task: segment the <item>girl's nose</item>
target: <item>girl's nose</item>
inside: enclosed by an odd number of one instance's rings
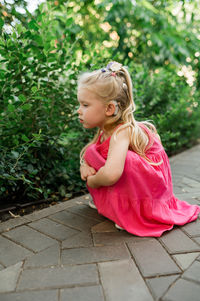
[[[80,114],[80,105],[77,111],[78,114]]]

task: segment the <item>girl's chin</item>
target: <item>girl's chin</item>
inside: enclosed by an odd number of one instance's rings
[[[89,126],[82,121],[83,122],[81,122],[83,127],[85,128],[89,128]]]
[[[89,129],[94,127],[88,126],[90,125],[83,124],[83,127]]]
[[[94,126],[82,123],[83,127],[87,129],[92,129],[96,127],[97,126]]]

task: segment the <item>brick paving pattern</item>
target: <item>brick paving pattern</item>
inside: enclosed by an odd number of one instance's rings
[[[158,238],[146,237],[142,238],[130,234],[124,231],[117,230],[112,222],[99,215],[96,210],[89,208],[87,204],[90,196],[86,195],[39,211],[23,217],[14,218],[0,224],[0,301],[7,301],[39,301],[83,301],[189,301],[199,301],[200,291],[200,218],[196,221],[181,227],[177,227]],[[200,204],[200,144],[170,159],[174,186],[174,193],[179,199],[187,201],[191,204]]]

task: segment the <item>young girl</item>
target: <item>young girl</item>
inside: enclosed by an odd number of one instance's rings
[[[140,236],[149,236],[160,237],[164,231],[172,229],[174,225],[183,225],[196,219],[200,211],[200,207],[196,205],[191,205],[184,201],[178,200],[173,194],[173,190],[169,160],[154,126],[148,122],[137,122],[134,118],[135,104],[133,100],[131,79],[127,69],[117,62],[111,62],[106,68],[82,74],[78,82],[78,99],[80,106],[78,110],[79,118],[84,128],[98,128],[98,132],[91,142],[81,151],[81,164],[80,171],[82,180],[87,181],[87,187],[93,199],[94,204],[90,204],[93,208],[97,208],[98,212],[114,222],[117,228],[124,229],[130,233]]]

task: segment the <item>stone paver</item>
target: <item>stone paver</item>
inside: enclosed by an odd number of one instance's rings
[[[195,261],[184,273],[182,277],[188,280],[192,280],[198,283],[199,285],[200,283],[200,263],[199,261]]]
[[[185,232],[190,236],[192,237],[196,236],[200,236],[200,221],[198,218],[197,220],[182,227],[182,228],[184,231]],[[200,192],[199,195],[200,197]]]
[[[164,301],[190,301],[188,300],[195,301],[199,301],[200,291],[200,286],[196,284],[191,282],[184,279],[179,279],[169,290],[166,294],[161,300]]]
[[[51,290],[47,291],[43,290],[44,291],[33,291],[27,292],[29,291],[17,293],[4,294],[1,294],[0,299],[2,301],[58,301],[58,290]]]
[[[105,245],[107,246],[112,245],[116,245],[123,244],[126,242],[139,242],[152,239],[153,238],[146,237],[144,238],[135,236],[130,234],[125,231],[120,231],[116,230],[118,231],[113,233],[112,232],[108,233],[107,232],[103,233],[94,233],[93,236],[94,245],[97,246],[101,246]]]
[[[165,246],[169,253],[172,254],[178,253],[193,252],[200,251],[200,246],[197,244],[184,233],[184,232],[177,228],[174,229],[174,230],[167,233],[163,235],[160,239]],[[178,244],[177,242],[178,240]]]
[[[0,236],[0,260],[5,266],[9,266],[14,264],[17,263],[30,255],[31,255],[34,253],[30,251],[5,238]]]
[[[188,177],[184,177],[183,176],[182,181],[183,184],[192,188],[197,188],[199,191],[199,181],[192,179]]]
[[[81,300],[88,301],[104,301],[104,297],[102,288],[100,287],[102,286],[96,286],[96,285],[94,286],[78,287],[65,289],[61,289],[60,294],[60,301],[68,301],[66,300],[75,301]]]
[[[105,221],[100,223],[92,227],[91,230],[92,233],[105,233],[109,232],[107,233],[114,232],[119,232],[112,221],[108,220]]]
[[[194,237],[193,239],[196,243],[200,245],[200,237]]]
[[[159,300],[168,289],[175,281],[179,276],[175,275],[171,275],[173,276],[164,276],[147,279],[146,281],[152,293],[155,300]]]
[[[50,246],[51,245],[55,244],[55,240],[44,235],[35,230],[32,229],[26,226],[21,226],[8,232],[5,232],[4,235],[5,236],[9,238],[18,243],[24,247],[26,247],[28,249],[35,251],[35,252],[40,251]]]
[[[0,223],[0,233],[7,231],[10,231],[11,229],[16,227],[27,223],[27,220],[26,219],[22,217],[17,217],[19,218],[12,219],[7,221],[3,223]]]
[[[95,219],[90,218],[82,217],[79,215],[74,214],[69,212],[65,210],[50,216],[51,219],[64,224],[65,225],[77,229],[75,230],[85,231],[89,231],[92,226],[98,224],[99,222]]]
[[[70,208],[66,210],[72,213],[77,214],[84,217],[90,217],[97,220],[98,221],[104,221],[105,219],[106,218],[99,214],[98,214],[97,210],[91,208],[86,204],[82,205],[84,204],[79,204],[76,206],[70,207]]]
[[[200,193],[198,192],[191,192],[185,193],[187,192],[183,192],[181,193],[175,193],[176,197],[181,200],[184,201],[185,201],[192,205],[200,205]]]
[[[183,270],[187,269],[192,263],[199,255],[200,253],[187,253],[185,254],[180,254],[174,255],[172,256],[177,263],[180,267]]]
[[[98,274],[96,265],[89,264],[91,265],[82,265],[63,267],[57,267],[40,269],[26,270],[23,271],[21,276],[17,287],[17,291],[28,289],[36,289],[34,290],[43,289],[58,288],[58,287],[62,288],[77,285],[84,285],[88,284],[93,285],[99,284]]]
[[[176,274],[181,272],[181,271],[162,246],[156,239],[152,239],[152,240],[137,242],[138,243],[128,243],[131,253],[132,253],[141,272],[144,277],[149,277],[161,275],[172,274]]]
[[[0,266],[0,270],[4,269],[5,268],[1,263]]]
[[[99,263],[100,274],[102,282],[105,292],[106,300],[113,301],[120,301],[124,300],[129,301],[137,300],[144,301],[152,301],[153,299],[145,284],[145,283],[140,274],[136,266],[132,260],[123,260],[125,261],[120,260],[120,261],[109,262]]]
[[[69,237],[74,235],[75,234],[80,233],[80,232],[74,229],[72,229],[54,221],[53,221],[46,218],[43,219],[29,224],[29,226],[53,238],[61,241],[66,239]]]
[[[75,235],[74,236],[67,239],[62,242],[62,248],[64,249],[71,248],[88,247],[92,247],[93,245],[92,237],[91,233],[83,232],[80,233]]]
[[[100,247],[82,248],[66,249],[62,251],[61,263],[65,264],[75,264],[92,263],[106,261],[116,260],[129,258],[130,256],[127,249],[124,245],[120,246],[116,246]]]
[[[0,272],[0,293],[5,292],[10,292],[15,290],[16,288],[18,278],[22,268],[22,262],[20,262],[16,264],[5,269],[1,271]]]
[[[148,301],[199,301],[200,289],[200,217],[196,221],[180,227],[175,227],[158,238],[148,237],[138,237],[116,229],[113,222],[98,214],[97,210],[89,208],[87,204],[92,197],[89,194],[40,210],[28,215],[11,219],[6,222],[0,224],[0,301],[7,301],[50,301],[125,301],[133,300]],[[170,159],[175,194],[179,199],[187,201],[191,204],[200,204],[200,144]]]
[[[194,179],[195,180],[199,178],[200,176],[199,164],[195,164],[195,160],[194,159],[192,163],[192,160],[188,161],[178,160],[177,161],[176,160],[172,166],[171,164],[171,167],[172,173],[182,175],[188,177],[186,176],[190,175],[190,179]],[[199,154],[198,155],[199,157]]]
[[[55,206],[50,206],[52,207],[45,208],[39,211],[36,211],[30,214],[25,216],[24,218],[29,221],[35,221],[45,217],[47,217],[52,214],[54,214],[57,212],[64,211],[62,210],[68,209],[73,206],[81,203],[82,204],[90,197],[87,195],[83,195],[85,196],[78,197],[72,200],[70,200],[66,202],[61,203]]]
[[[59,265],[60,261],[60,249],[59,244],[56,244],[44,250],[39,252],[36,254],[32,256],[29,256],[25,261],[24,268],[34,268],[54,266]]]

